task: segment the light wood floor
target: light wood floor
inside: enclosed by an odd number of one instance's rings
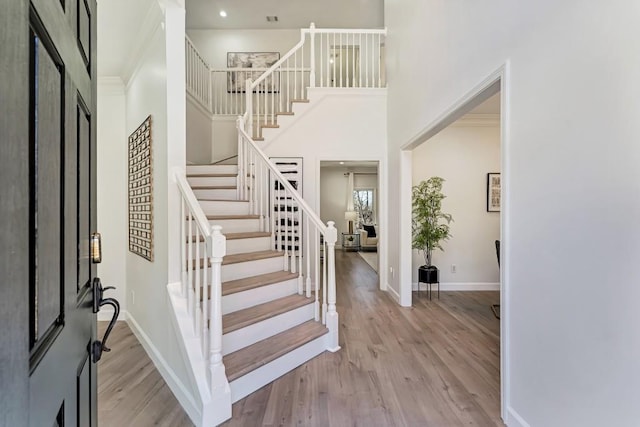
[[[414,308],[401,308],[385,293],[378,291],[378,276],[356,253],[336,252],[336,261],[341,352],[323,354],[233,405],[233,418],[224,426],[410,426],[500,426],[499,321],[491,314],[490,305],[499,302],[499,292],[441,292],[441,299],[428,300],[424,291],[420,296],[414,293]],[[114,332],[112,344],[113,352],[104,356],[99,366],[99,426],[188,426],[192,425],[125,324],[121,323]]]

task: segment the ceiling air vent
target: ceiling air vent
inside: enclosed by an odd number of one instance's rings
[[[278,22],[279,20],[277,16],[273,15],[274,16],[266,16],[267,23],[268,22]]]

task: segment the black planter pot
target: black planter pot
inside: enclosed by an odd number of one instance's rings
[[[424,265],[419,268],[419,282],[431,284],[435,283],[439,283],[439,269],[435,266],[428,266]]]

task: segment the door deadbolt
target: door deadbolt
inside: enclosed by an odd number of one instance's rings
[[[101,234],[96,232],[92,234],[91,239],[91,259],[93,264],[101,263],[102,259],[101,236]]]

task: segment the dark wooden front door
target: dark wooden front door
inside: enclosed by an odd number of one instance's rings
[[[0,0],[0,132],[2,140],[0,148],[0,296],[0,426],[93,426],[97,424],[96,369],[89,352],[96,337],[96,317],[93,311],[92,281],[96,276],[96,269],[90,258],[90,238],[96,227],[95,133],[96,123],[96,0]]]

